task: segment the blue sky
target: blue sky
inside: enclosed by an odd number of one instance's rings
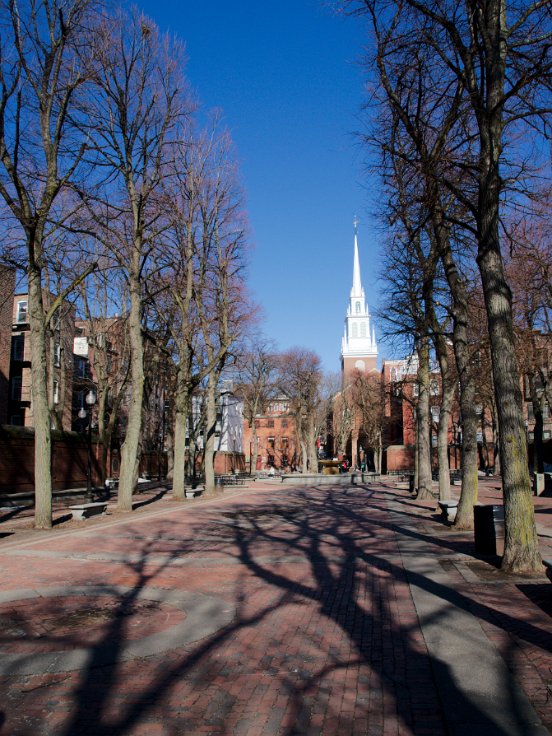
[[[362,127],[360,110],[364,100],[364,74],[359,64],[366,38],[362,20],[337,16],[320,0],[138,0],[137,4],[165,30],[169,30],[186,43],[187,78],[205,109],[219,108],[236,144],[254,245],[248,281],[255,298],[264,310],[263,332],[275,340],[280,351],[297,345],[317,351],[327,372],[338,371],[343,322],[352,280],[354,215],[359,216],[359,244],[362,278],[370,310],[375,309],[380,236],[374,214],[378,183],[365,172],[366,154],[355,135]]]

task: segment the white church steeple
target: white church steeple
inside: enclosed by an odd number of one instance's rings
[[[377,355],[377,347],[374,329],[370,322],[370,316],[361,280],[360,263],[358,247],[358,235],[357,231],[358,221],[355,216],[354,225],[354,241],[353,280],[345,322],[345,326],[341,353],[342,369],[347,375],[356,369],[363,373],[376,369]]]

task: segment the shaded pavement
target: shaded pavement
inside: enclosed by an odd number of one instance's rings
[[[547,734],[552,726],[552,585],[544,576],[529,580],[504,576],[493,558],[477,558],[473,548],[473,534],[457,532],[440,521],[431,502],[414,500],[402,485],[385,480],[367,486],[290,488],[268,481],[226,491],[221,496],[178,504],[166,493],[150,494],[152,502],[132,513],[58,524],[50,533],[27,529],[28,522],[11,518],[0,525],[0,567],[0,673],[2,734],[25,735],[232,735],[445,734]],[[535,499],[544,556],[552,539],[551,500]],[[481,500],[496,502],[499,494],[493,481],[481,481]]]

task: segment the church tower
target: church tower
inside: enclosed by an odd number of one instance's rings
[[[356,370],[362,373],[368,373],[377,369],[377,347],[374,329],[370,322],[370,316],[361,281],[358,247],[357,228],[358,222],[355,217],[354,226],[354,247],[353,280],[345,322],[344,335],[342,339],[341,360],[342,373],[344,380]]]

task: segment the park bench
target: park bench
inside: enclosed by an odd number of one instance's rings
[[[70,511],[72,512],[72,516],[74,520],[85,520],[91,516],[105,513],[107,506],[107,502],[92,502],[88,503],[82,503],[69,506]]]
[[[458,504],[458,500],[448,500],[446,501],[439,501],[438,506],[440,507],[443,520],[448,522],[452,522],[455,520],[457,511]]]
[[[186,498],[193,498],[202,494],[202,489],[196,488],[197,489],[190,488],[192,489],[186,489],[185,492]]]

